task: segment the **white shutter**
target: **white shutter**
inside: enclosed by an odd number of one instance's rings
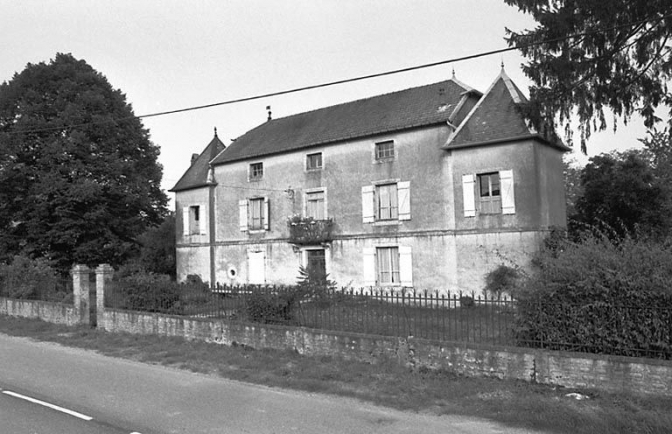
[[[182,218],[183,232],[183,236],[188,236],[190,232],[189,227],[190,214],[190,210],[188,206],[186,206],[182,208]]]
[[[410,195],[410,181],[406,181],[404,182],[400,182],[397,184],[398,204],[398,216],[399,220],[411,220]]]
[[[270,205],[269,198],[265,196],[264,201],[264,230],[268,231],[270,228]]]
[[[476,215],[475,200],[475,174],[466,174],[462,176],[463,201],[464,211],[464,217],[473,217]]]
[[[499,172],[501,193],[502,209],[502,214],[515,214],[515,200],[514,189],[513,170],[504,170]]]
[[[208,231],[208,211],[206,206],[202,205],[200,206],[199,207],[199,214],[200,219],[199,224],[199,229],[200,235],[207,235]]]
[[[362,189],[362,205],[363,223],[370,223],[374,222],[374,198],[375,186],[363,186]]]
[[[376,251],[375,247],[363,247],[363,266],[364,286],[376,286]]]
[[[241,231],[247,231],[248,227],[248,201],[245,199],[239,201],[239,226]]]
[[[412,259],[412,248],[409,246],[398,246],[399,256],[399,262],[400,282],[402,286],[410,287],[413,286]]]

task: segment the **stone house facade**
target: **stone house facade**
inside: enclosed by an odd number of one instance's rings
[[[418,289],[478,291],[483,288],[485,274],[500,264],[526,264],[550,228],[566,226],[562,157],[567,148],[530,130],[516,108],[526,98],[503,71],[484,94],[454,79],[267,121],[232,142],[226,149],[216,136],[172,189],[176,194],[178,280],[197,273],[205,281],[224,283],[288,284],[296,282],[300,264],[321,267],[341,286],[413,287]]]

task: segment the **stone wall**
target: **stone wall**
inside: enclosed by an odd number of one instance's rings
[[[204,319],[194,319],[155,314],[107,309],[99,320],[99,326],[110,332],[124,332],[165,336],[175,336],[229,345],[243,345],[255,348],[290,349],[306,355],[333,355],[374,363],[382,357],[392,357],[413,368],[445,369],[469,376],[484,376],[505,379],[517,379],[574,388],[595,388],[612,392],[629,392],[672,396],[672,361],[661,361],[624,357],[616,357],[469,344],[440,342],[417,339],[404,339],[280,326],[259,325]]]
[[[73,325],[79,324],[80,320],[80,316],[74,306],[53,302],[29,300],[20,300],[5,298],[0,298],[0,315],[4,315],[11,316],[43,320],[44,321],[58,324]]]

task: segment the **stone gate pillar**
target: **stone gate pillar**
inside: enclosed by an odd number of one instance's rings
[[[74,303],[75,312],[80,324],[89,324],[90,320],[90,314],[89,310],[90,306],[89,291],[89,277],[90,269],[84,265],[75,265],[71,272],[73,281]]]
[[[114,271],[114,270],[109,264],[101,264],[95,269],[96,277],[96,295],[97,327],[105,329],[104,319],[105,303],[105,290],[106,282],[111,281]]]

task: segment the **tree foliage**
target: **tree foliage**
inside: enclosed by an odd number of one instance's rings
[[[167,198],[160,188],[162,169],[157,162],[160,149],[150,141],[149,134],[126,101],[125,95],[112,87],[105,77],[82,60],[78,60],[69,54],[58,54],[48,63],[30,64],[21,72],[0,86],[0,259],[16,254],[47,258],[61,270],[66,270],[74,263],[96,264],[101,263],[120,264],[137,246],[136,237],[163,219]]]
[[[639,234],[652,235],[665,234],[672,225],[672,220],[670,216],[671,200],[670,190],[665,181],[656,174],[646,152],[630,151],[623,153],[604,154],[592,157],[581,173],[582,192],[575,204],[576,213],[569,217],[575,222],[580,222],[582,227],[596,226],[620,238]],[[570,229],[576,227],[570,224]]]
[[[528,61],[522,68],[533,84],[530,89],[530,100],[523,110],[533,126],[551,135],[556,135],[556,121],[565,127],[565,136],[570,144],[572,136],[569,121],[575,113],[578,117],[582,151],[586,152],[585,141],[593,132],[607,129],[606,110],[614,114],[613,129],[620,118],[627,123],[633,113],[641,114],[647,127],[651,128],[658,120],[654,110],[661,105],[672,108],[672,99],[666,83],[672,78],[672,45],[669,39],[672,35],[672,3],[668,0],[559,0],[550,2],[545,0],[504,0],[507,4],[518,7],[520,11],[530,14],[538,24],[536,28],[519,32],[507,30],[509,46],[517,46]]]

